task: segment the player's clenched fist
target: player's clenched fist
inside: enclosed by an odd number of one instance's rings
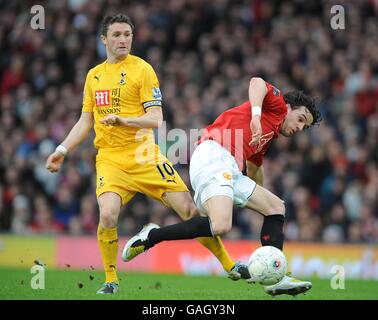
[[[252,119],[250,124],[252,135],[251,141],[250,141],[249,145],[252,146],[257,145],[262,134],[261,121],[261,120],[260,116],[252,116]]]
[[[51,172],[58,172],[64,160],[64,155],[61,153],[57,151],[53,152],[48,158],[46,162],[46,169],[50,171]]]
[[[106,117],[101,120],[100,121],[101,124],[108,125],[113,125],[113,126],[117,125],[122,124],[121,122],[121,118],[119,116],[111,114],[112,115],[107,115]]]

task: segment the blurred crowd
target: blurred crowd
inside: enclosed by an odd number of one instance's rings
[[[272,144],[264,162],[266,187],[286,201],[286,236],[288,240],[330,242],[334,243],[355,242],[378,243],[378,0],[338,1],[345,8],[345,29],[332,29],[330,24],[332,1],[310,0],[279,1],[183,0],[108,0],[28,1],[0,1],[0,231],[21,234],[96,234],[99,213],[95,196],[95,150],[92,143],[93,135],[66,158],[61,172],[52,175],[44,167],[46,158],[64,138],[80,116],[83,86],[87,70],[106,59],[105,50],[99,38],[99,27],[104,14],[127,13],[136,25],[132,53],[145,59],[153,66],[159,77],[164,103],[164,116],[169,129],[180,128],[186,130],[205,127],[223,111],[248,99],[247,90],[251,76],[260,76],[285,92],[298,88],[316,97],[324,120],[319,127],[310,129],[294,138],[280,138]],[[133,236],[147,220],[164,225],[180,221],[173,211],[156,201],[138,194],[122,211],[119,226],[119,235]],[[235,209],[233,230],[224,238],[241,239],[258,239],[262,221],[260,216],[243,209]],[[45,8],[45,30],[32,30],[30,7],[39,3]],[[188,166],[178,164],[177,169],[189,187]]]

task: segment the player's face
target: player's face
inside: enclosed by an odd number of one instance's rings
[[[116,23],[111,24],[108,28],[107,36],[100,36],[107,49],[108,59],[115,60],[122,60],[129,54],[131,49],[132,41],[133,36],[131,26],[126,23]]]
[[[309,127],[310,127],[313,121],[313,116],[306,107],[302,106],[296,109],[291,109],[289,104],[288,106],[289,110],[287,115],[283,123],[280,131],[282,135],[288,137]]]

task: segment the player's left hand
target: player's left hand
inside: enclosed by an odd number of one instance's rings
[[[252,134],[252,138],[250,142],[249,141],[249,146],[252,146],[257,145],[262,134],[261,121],[261,120],[260,116],[256,115],[254,117],[253,115],[250,124],[250,126]]]
[[[108,115],[100,121],[100,123],[108,126],[111,125],[116,126],[121,124],[121,119],[120,117],[116,115],[111,114],[109,115]]]

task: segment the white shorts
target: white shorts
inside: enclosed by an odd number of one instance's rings
[[[237,206],[244,207],[252,194],[256,186],[255,182],[240,171],[234,158],[230,152],[215,141],[211,140],[206,140],[199,145],[195,150],[191,158],[189,171],[190,175],[191,184],[195,192],[194,200],[198,209],[204,214],[206,211],[203,205],[209,198],[216,196],[229,196]]]

